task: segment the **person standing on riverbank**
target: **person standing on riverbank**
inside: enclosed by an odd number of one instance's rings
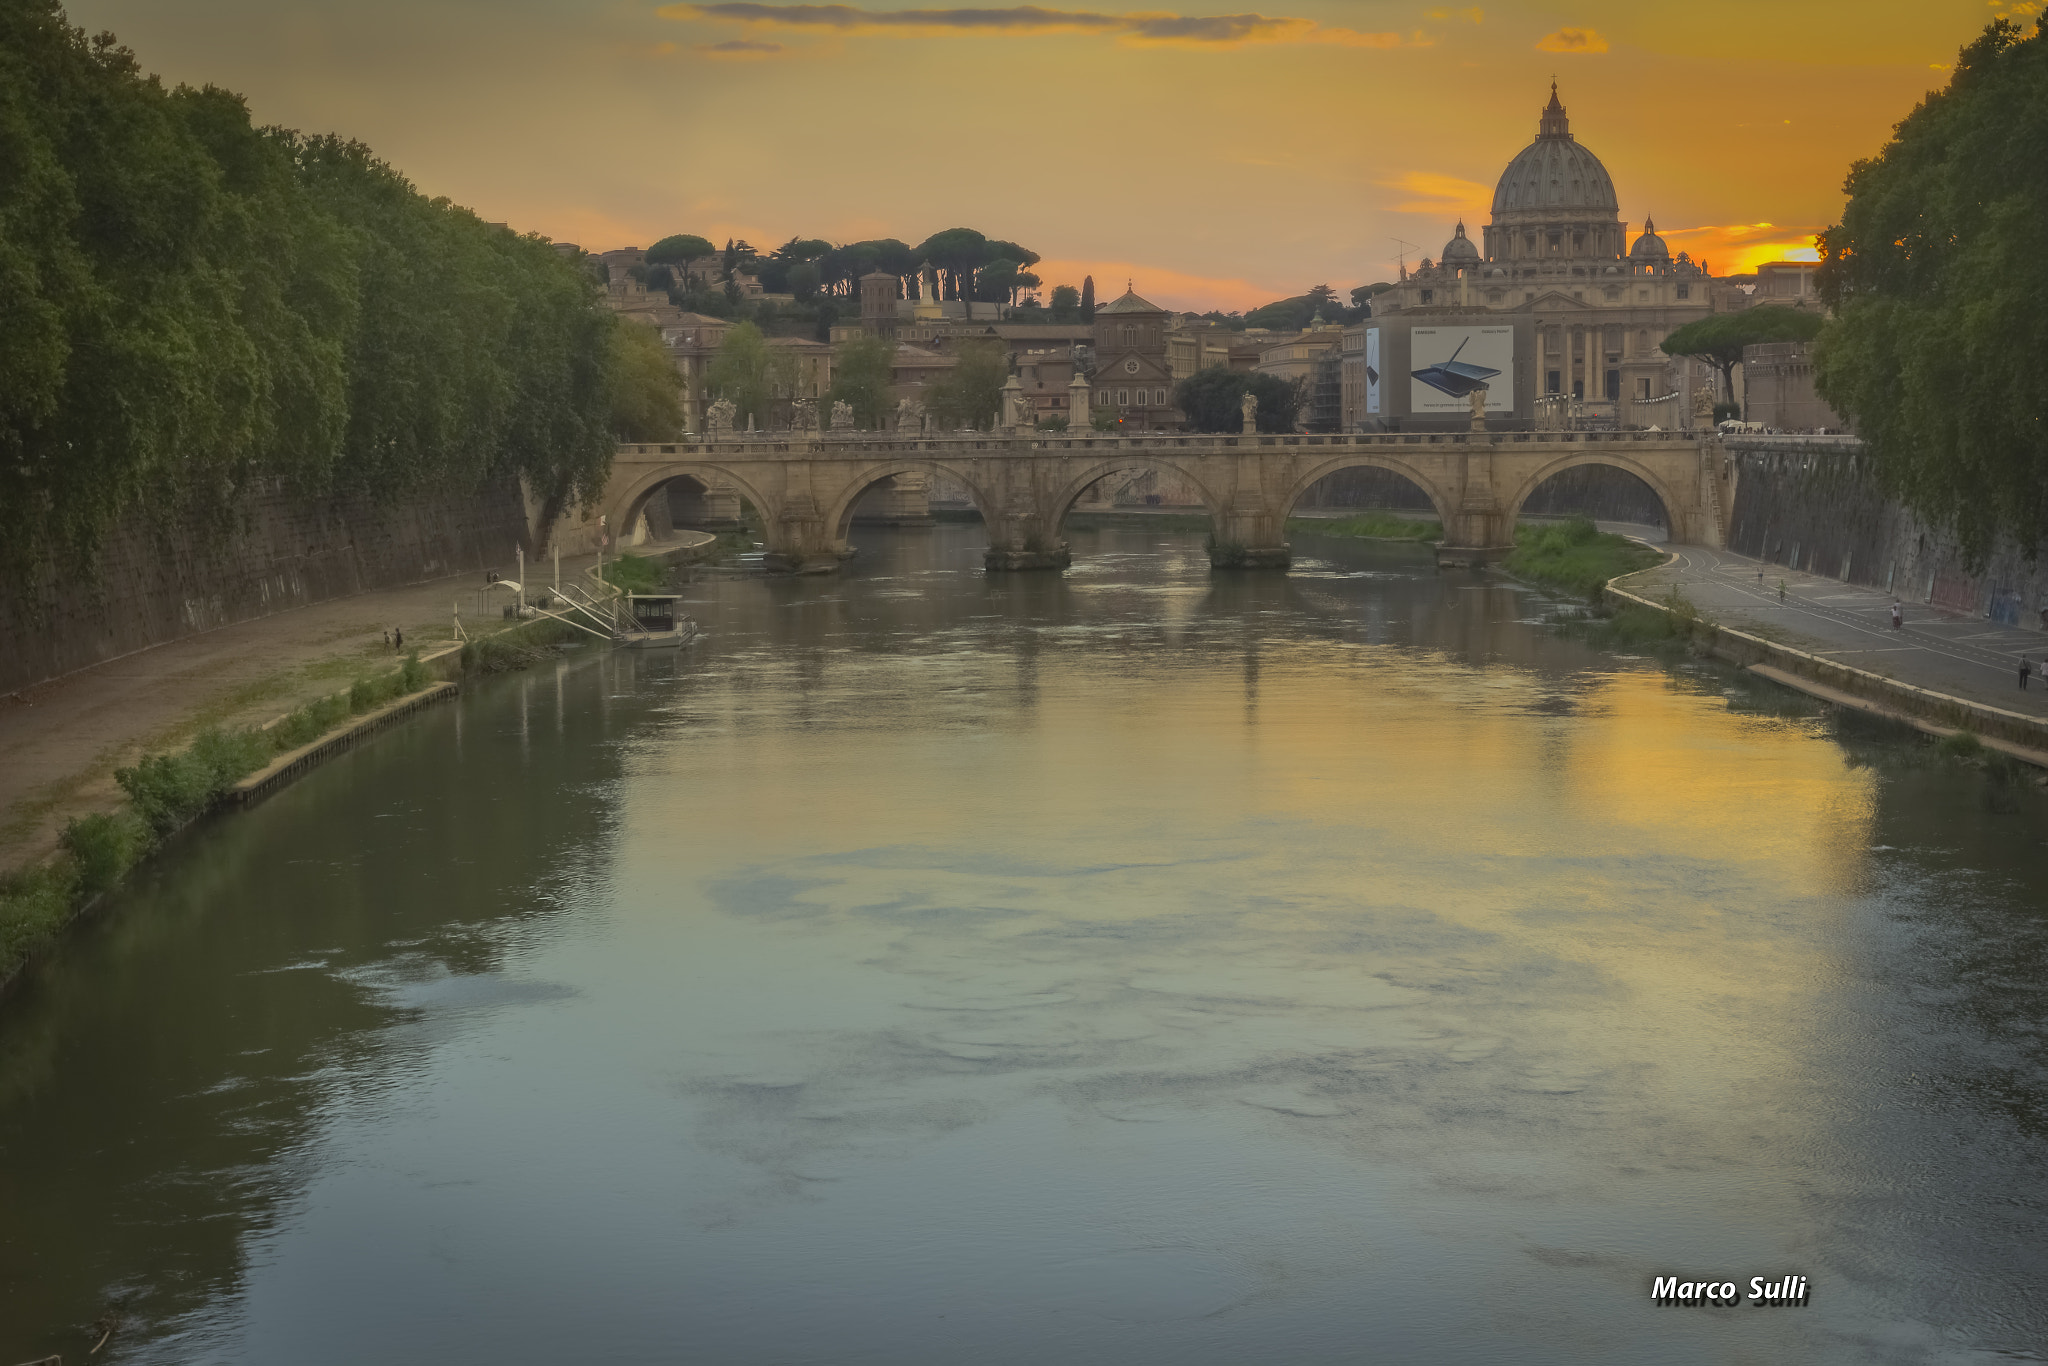
[[[2032,671],[2031,661],[2023,654],[2019,659],[2018,672],[2018,686],[2020,690],[2027,690]]]
[[[1902,629],[1903,622],[1902,605],[1896,597],[1890,608],[1891,625],[1894,630]]]

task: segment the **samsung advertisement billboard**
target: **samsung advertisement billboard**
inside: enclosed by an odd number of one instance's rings
[[[1416,415],[1470,413],[1472,392],[1485,388],[1485,411],[1510,415],[1515,407],[1514,362],[1515,328],[1511,325],[1454,325],[1411,328],[1409,335],[1410,411]]]

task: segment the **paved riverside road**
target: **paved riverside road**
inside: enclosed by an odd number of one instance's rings
[[[344,687],[361,674],[387,671],[398,662],[383,633],[392,625],[402,627],[408,646],[430,651],[450,643],[454,605],[474,603],[483,575],[467,573],[449,578],[373,591],[274,613],[158,645],[8,694],[0,694],[0,874],[39,860],[53,851],[65,822],[72,817],[116,808],[122,798],[112,773],[144,752],[181,746],[201,725],[255,725]],[[565,582],[595,563],[595,555],[562,559]],[[552,581],[553,563],[531,566],[535,586]],[[675,548],[676,542],[630,549],[645,555]],[[485,617],[484,628],[502,627],[502,618]]]
[[[1671,564],[1627,578],[1620,586],[1645,598],[1663,597],[1675,583],[1697,607],[1724,625],[1923,688],[2048,719],[2048,685],[2038,673],[2048,653],[2048,636],[2040,631],[2001,626],[1982,618],[1946,613],[1924,603],[1903,601],[1905,628],[1893,630],[1889,618],[1892,594],[1788,569],[1723,550],[1680,545]],[[2022,655],[2034,661],[2037,672],[2027,691],[2018,690],[2017,669]],[[1787,589],[1781,604],[1776,588],[1782,579]]]

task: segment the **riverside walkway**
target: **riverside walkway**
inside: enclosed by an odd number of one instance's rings
[[[400,655],[385,644],[384,632],[396,625],[410,648],[431,652],[450,643],[452,606],[462,598],[468,631],[480,628],[473,611],[481,576],[466,574],[296,608],[161,644],[9,694],[0,694],[0,874],[37,862],[53,852],[65,822],[74,817],[114,809],[123,797],[112,775],[144,753],[181,745],[203,727],[256,725],[348,686],[358,676],[395,668]],[[564,580],[595,563],[595,556],[563,557]],[[679,545],[667,543],[626,548],[633,554],[657,554]],[[551,565],[530,567],[535,585],[551,580]]]
[[[1722,624],[1847,665],[1935,692],[2048,720],[2048,684],[2038,674],[2048,653],[2048,634],[1941,611],[1924,603],[1903,600],[1905,628],[1894,631],[1888,618],[1893,596],[1876,589],[1791,570],[1721,549],[1687,545],[1671,547],[1677,557],[1668,565],[1632,576],[1618,584],[1645,598],[1660,598],[1676,585],[1702,611]],[[2024,693],[2016,684],[2021,656],[2033,660],[2037,675]],[[1787,595],[1781,604],[1776,587],[1782,578]]]

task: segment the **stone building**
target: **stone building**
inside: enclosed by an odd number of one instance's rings
[[[1106,411],[1126,430],[1162,430],[1182,426],[1182,415],[1172,406],[1171,391],[1175,379],[1168,361],[1166,337],[1170,319],[1168,311],[1141,298],[1129,287],[1123,296],[1097,307],[1093,330],[1096,370],[1092,380],[1097,413]]]
[[[1846,423],[1816,394],[1809,345],[1803,342],[1781,342],[1745,346],[1741,365],[1746,421],[1779,432],[1843,432]]]
[[[1448,310],[1533,316],[1535,352],[1527,369],[1536,394],[1577,398],[1590,419],[1621,426],[1676,428],[1684,424],[1697,367],[1677,365],[1658,348],[1671,331],[1716,310],[1716,281],[1683,251],[1674,256],[1651,222],[1630,242],[1613,181],[1597,156],[1575,138],[1554,84],[1534,141],[1510,160],[1497,185],[1480,243],[1473,243],[1460,221],[1436,261],[1427,259],[1374,301],[1376,319]]]
[[[1224,368],[1248,373],[1258,368],[1262,351],[1284,335],[1269,329],[1234,330],[1222,323],[1202,318],[1190,318],[1167,333],[1168,364],[1173,380],[1177,382],[1206,369]]]

